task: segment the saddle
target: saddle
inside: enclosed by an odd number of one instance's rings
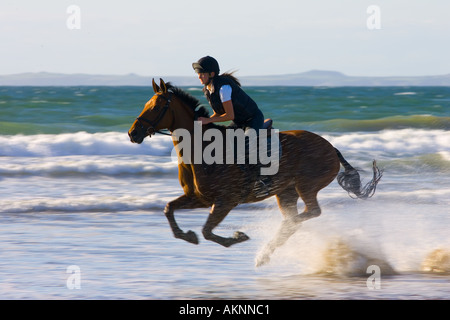
[[[234,154],[234,161],[242,171],[249,175],[249,178],[254,179],[258,176],[259,169],[261,165],[258,158],[258,163],[254,164],[249,164],[249,153],[251,148],[260,145],[258,141],[251,143],[250,145],[249,140],[245,139],[245,154],[238,156],[238,152],[237,145],[234,145],[233,156]],[[273,129],[273,119],[265,119],[262,129],[267,131],[267,146],[266,153],[270,156],[272,151],[271,148],[271,129]],[[208,165],[204,165],[204,171],[210,174],[216,170],[216,164],[210,164]],[[239,158],[240,161],[238,161],[238,157],[245,156],[243,165],[239,163],[243,158]],[[281,145],[278,153],[281,155]]]

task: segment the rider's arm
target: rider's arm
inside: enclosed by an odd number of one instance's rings
[[[234,108],[232,103],[231,96],[232,91],[231,86],[227,85],[225,85],[221,87],[219,92],[222,103],[223,108],[225,112],[221,115],[219,115],[214,112],[214,114],[209,118],[201,118],[202,124],[205,124],[215,122],[221,122],[234,120]]]

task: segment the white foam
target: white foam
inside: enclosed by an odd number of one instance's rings
[[[442,157],[442,159],[446,161],[450,161],[450,150],[448,151],[441,151],[437,153]]]
[[[115,132],[97,133],[77,132],[75,133],[26,135],[0,135],[0,156],[25,157],[84,155],[134,155],[141,154],[170,156],[173,146],[172,141],[170,137],[158,135],[148,138],[140,145],[130,143],[126,132]],[[401,130],[386,130],[378,132],[356,132],[336,135],[326,134],[322,136],[339,149],[350,151],[371,153],[378,152],[389,154],[394,153],[398,156],[444,152],[447,156],[450,151],[450,131],[440,130],[427,130],[403,129]]]
[[[427,130],[404,129],[400,130],[385,130],[378,132],[358,132],[339,135],[324,135],[325,138],[333,144],[337,149],[348,150],[359,152],[366,152],[369,154],[373,152],[379,152],[387,154],[394,154],[398,156],[423,154],[436,153],[450,150],[450,131],[440,130]]]
[[[143,144],[139,145],[131,143],[126,132],[86,133],[88,132],[78,132],[74,133],[52,134],[0,136],[0,156],[27,157],[81,155],[118,155],[127,154],[170,155],[173,145],[170,137],[162,136],[156,136],[145,140]]]
[[[8,214],[15,213],[58,212],[108,212],[144,210],[148,211],[154,209],[161,210],[167,202],[155,195],[150,195],[144,198],[140,197],[136,197],[129,195],[118,197],[103,195],[84,195],[70,198],[42,198],[24,199],[20,201],[4,199],[0,201],[1,206],[0,213],[4,213]]]
[[[399,92],[397,93],[393,94],[395,95],[415,95],[418,93],[414,92]]]
[[[169,157],[159,157],[144,155],[140,155],[136,157],[130,156],[66,156],[39,158],[33,157],[26,157],[18,158],[6,157],[0,158],[0,175],[5,176],[38,175],[50,175],[55,176],[75,174],[90,174],[113,175],[136,174],[162,174],[169,173],[176,176],[177,171],[177,167],[176,163],[172,162]]]

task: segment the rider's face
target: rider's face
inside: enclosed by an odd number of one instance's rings
[[[208,85],[210,81],[214,75],[214,73],[198,73],[198,77],[202,85]]]

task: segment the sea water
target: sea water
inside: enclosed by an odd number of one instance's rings
[[[130,143],[127,131],[153,93],[150,87],[0,87],[0,299],[11,299],[450,299],[450,87],[251,87],[245,88],[279,130],[302,129],[318,133],[331,142],[353,166],[359,168],[364,181],[370,181],[372,159],[385,171],[373,198],[364,201],[352,199],[335,181],[318,194],[323,215],[304,223],[287,243],[276,251],[267,265],[257,268],[254,262],[267,242],[274,236],[282,218],[274,197],[254,204],[243,204],[232,210],[215,231],[222,236],[231,236],[236,229],[244,232],[252,239],[229,248],[204,240],[200,231],[207,218],[209,209],[176,211],[175,216],[181,228],[198,233],[200,242],[197,246],[174,238],[163,212],[165,204],[182,194],[177,175],[177,164],[171,156],[173,148],[171,137],[156,135],[139,145]],[[185,87],[186,91],[207,105],[199,87]]]

